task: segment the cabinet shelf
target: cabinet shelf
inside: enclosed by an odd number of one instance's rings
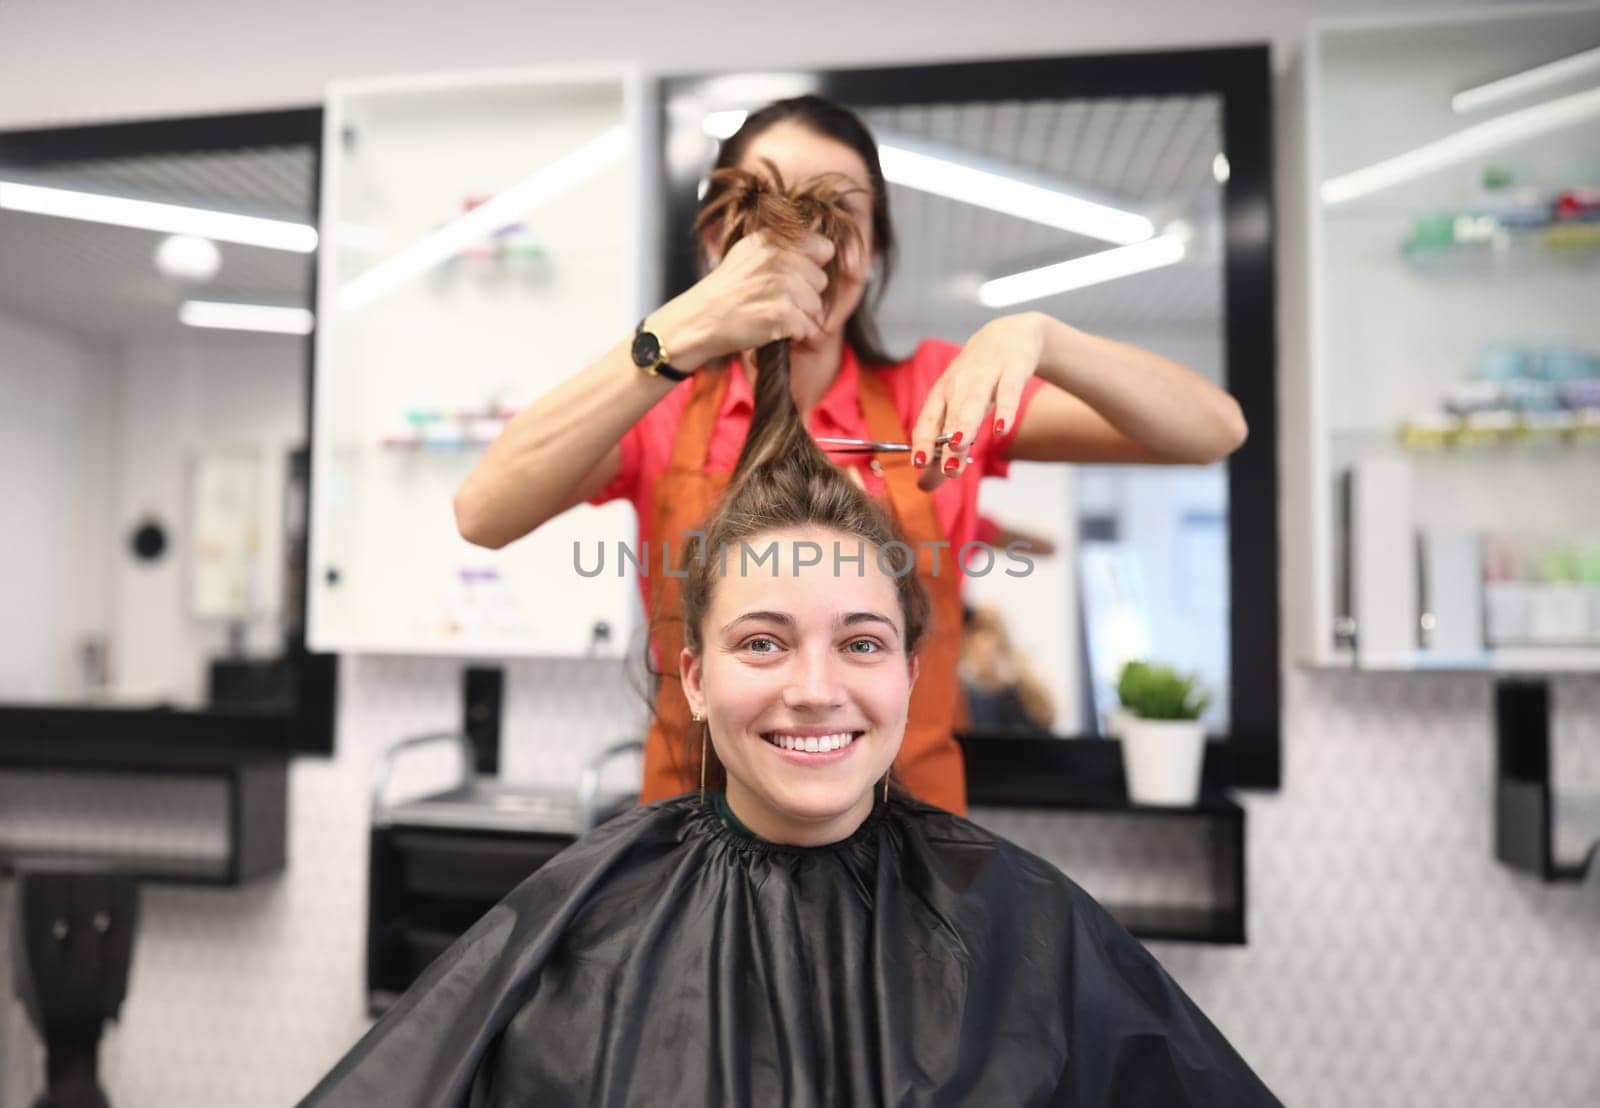
[[[1001,820],[1010,809],[1071,813],[1073,817],[1162,825],[1164,834],[1203,842],[1212,904],[1125,903],[1113,895],[1102,900],[1103,906],[1136,937],[1149,940],[1243,945],[1247,940],[1245,912],[1247,877],[1245,846],[1246,812],[1229,794],[1207,787],[1194,805],[1177,807],[1132,804],[1126,792],[1120,742],[1113,740],[1023,739],[971,734],[959,736],[964,752],[969,800],[976,820],[982,824],[980,809],[990,806]],[[1228,743],[1213,742],[1207,756],[1209,763],[1219,762]],[[1068,747],[1076,747],[1072,773],[1065,772]]]
[[[385,451],[423,454],[436,453],[446,453],[457,454],[464,451],[486,449],[495,439],[483,437],[451,439],[445,440],[398,436],[393,436],[382,439],[380,445]]]
[[[1600,221],[1573,221],[1529,226],[1498,226],[1488,239],[1428,247],[1417,247],[1407,243],[1402,248],[1402,255],[1416,272],[1446,274],[1473,268],[1496,267],[1508,264],[1530,266],[1576,264],[1586,268],[1600,260]]]
[[[1444,655],[1420,651],[1409,657],[1361,658],[1359,665],[1353,651],[1346,648],[1330,650],[1321,658],[1307,664],[1307,668],[1329,670],[1358,668],[1366,672],[1411,673],[1473,673],[1557,676],[1600,672],[1600,647],[1529,646],[1501,648],[1472,655]]]
[[[213,845],[210,834],[201,835],[205,849],[167,849],[135,844],[118,838],[127,829],[108,823],[95,846],[66,841],[57,843],[33,841],[0,842],[0,871],[23,861],[90,861],[130,872],[146,883],[238,886],[284,871],[287,857],[287,755],[239,746],[197,745],[177,739],[117,742],[54,736],[46,743],[17,726],[14,735],[0,745],[0,771],[88,776],[93,781],[108,773],[130,778],[126,787],[136,794],[148,787],[164,799],[163,786],[173,782],[198,782],[205,792],[218,794],[221,833]],[[97,804],[84,800],[82,818],[91,821],[98,817]]]
[[[1600,408],[1547,412],[1499,412],[1468,415],[1442,415],[1426,425],[1414,422],[1403,425],[1393,434],[1393,441],[1404,450],[1419,455],[1483,456],[1491,452],[1499,454],[1508,449],[1600,450]]]
[[[1212,942],[1222,944],[1236,944],[1244,942],[1242,927],[1235,911],[1231,908],[1131,905],[1108,903],[1104,907],[1136,937],[1149,941]]]

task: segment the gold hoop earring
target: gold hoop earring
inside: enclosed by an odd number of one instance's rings
[[[705,795],[707,753],[708,725],[701,723],[702,737],[700,756],[700,797],[703,804]],[[701,721],[698,712],[695,717],[696,721]]]

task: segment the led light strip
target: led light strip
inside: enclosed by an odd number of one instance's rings
[[[1457,93],[1451,100],[1452,110],[1458,114],[1465,114],[1501,100],[1513,98],[1537,89],[1566,81],[1592,71],[1600,71],[1600,46]]]
[[[880,160],[886,180],[936,195],[1120,245],[1136,243],[1153,237],[1155,224],[1145,216],[1071,194],[969,162],[965,164],[911,147],[903,139],[880,145]]]
[[[1600,89],[1593,89],[1495,117],[1405,153],[1323,182],[1320,192],[1324,203],[1335,206],[1445,168],[1518,140],[1555,130],[1600,114]]]
[[[13,182],[0,182],[0,209],[46,215],[166,233],[194,235],[219,241],[308,254],[317,248],[318,236],[315,227],[295,222],[247,216],[192,207]]]
[[[1103,251],[988,281],[980,286],[978,298],[986,307],[999,308],[1046,297],[1177,263],[1186,255],[1185,235],[1169,233],[1146,241]]]

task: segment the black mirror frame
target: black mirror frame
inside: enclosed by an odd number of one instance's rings
[[[1204,770],[1205,787],[1279,788],[1281,775],[1280,712],[1281,692],[1275,371],[1277,358],[1270,55],[1266,44],[1222,48],[836,70],[709,74],[663,78],[658,88],[659,183],[664,207],[659,241],[664,300],[691,286],[697,278],[692,227],[700,166],[673,153],[698,149],[698,112],[757,106],[804,88],[843,103],[881,105],[1146,96],[1217,95],[1221,101],[1224,146],[1231,168],[1224,192],[1225,257],[1224,330],[1228,387],[1240,404],[1250,428],[1249,441],[1228,460],[1231,720],[1228,735],[1209,737]],[[1059,805],[1066,790],[1090,802],[1122,791],[1121,743],[1018,738],[975,734],[962,736],[967,759],[969,799],[972,804]]]
[[[293,713],[227,712],[0,705],[0,746],[26,753],[37,751],[41,743],[78,739],[108,746],[156,744],[173,747],[221,747],[289,753],[331,754],[334,748],[338,656],[308,652],[304,638],[305,612],[300,613],[300,633],[288,644],[287,659],[293,667],[298,699]],[[53,163],[93,158],[192,153],[243,146],[308,144],[313,152],[312,219],[319,222],[324,112],[320,106],[313,108],[0,132],[0,166],[46,168]],[[315,330],[304,337],[307,446],[313,429]],[[311,303],[317,302],[316,252],[309,254]],[[306,526],[309,535],[309,495],[305,496]],[[308,457],[307,482],[313,480]]]

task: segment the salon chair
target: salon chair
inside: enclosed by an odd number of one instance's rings
[[[391,745],[379,759],[371,794],[372,826],[438,826],[487,830],[538,831],[579,837],[636,803],[638,791],[603,792],[601,788],[603,772],[612,761],[629,754],[643,754],[642,740],[624,740],[602,750],[585,763],[576,789],[513,783],[475,772],[477,753],[471,737],[456,731],[410,737]],[[386,796],[397,765],[404,755],[425,747],[440,745],[454,748],[459,764],[459,781],[448,788],[397,804]]]
[[[133,875],[90,865],[69,868],[57,863],[40,869],[18,863],[12,940],[14,984],[17,996],[46,1047],[47,1086],[33,1108],[109,1108],[109,1101],[98,1083],[98,1050],[105,1021],[116,1018],[126,993],[137,914],[137,882]]]
[[[367,971],[369,1013],[375,1016],[385,1011],[438,955],[526,877],[596,826],[637,804],[638,786],[626,791],[603,791],[602,774],[612,760],[642,753],[642,741],[618,741],[584,765],[577,787],[519,784],[476,772],[477,749],[466,734],[448,732],[403,739],[384,752],[375,771],[371,797]],[[427,747],[452,749],[457,767],[453,785],[399,802],[388,797],[400,760]]]

